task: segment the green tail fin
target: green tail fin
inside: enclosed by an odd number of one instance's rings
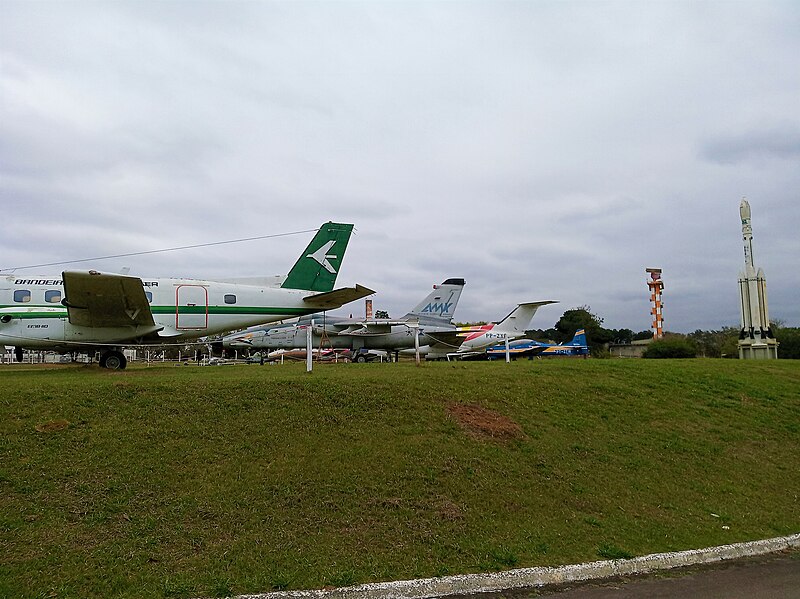
[[[320,292],[327,292],[333,290],[340,266],[354,225],[329,222],[322,225],[311,242],[303,252],[289,273],[281,288],[308,290]]]

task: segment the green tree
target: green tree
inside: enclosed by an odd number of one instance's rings
[[[624,328],[622,329],[610,329],[609,331],[612,335],[612,341],[615,343],[622,343],[627,344],[631,343],[634,334],[631,329]]]
[[[553,328],[548,329],[531,329],[525,331],[525,338],[531,339],[542,342],[550,343],[555,342],[555,339],[561,335]]]
[[[702,357],[717,358],[727,354],[738,355],[738,350],[736,345],[739,331],[737,327],[724,327],[719,330],[704,331],[699,329],[694,332],[686,336],[696,343],[698,355]]]
[[[651,342],[643,353],[643,358],[694,358],[697,354],[697,344],[690,338],[677,335],[674,335]]]
[[[578,329],[584,328],[588,338],[593,339],[595,333],[600,330],[603,319],[593,314],[589,306],[582,306],[565,311],[554,327],[558,334],[558,341],[562,342],[570,339]]]
[[[613,332],[602,327],[603,319],[592,313],[590,306],[582,306],[566,311],[555,325],[557,335],[556,342],[562,342],[570,340],[577,330],[582,329],[586,331],[588,345],[593,355],[599,355],[603,353],[606,344],[612,341],[614,337]]]
[[[738,351],[739,327],[732,327],[723,327],[720,332],[722,337],[722,340],[720,346],[720,357],[727,358],[738,359]]]
[[[775,336],[779,343],[778,350],[778,357],[782,359],[800,359],[800,328],[785,327],[785,328],[775,328]]]

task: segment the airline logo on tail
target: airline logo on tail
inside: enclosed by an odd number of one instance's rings
[[[354,225],[328,222],[322,225],[312,241],[303,252],[281,285],[282,288],[327,292],[332,292]]]
[[[422,318],[428,321],[436,321],[436,325],[445,324],[444,321],[452,319],[465,283],[464,278],[448,278],[440,285],[434,285],[433,290],[403,318]]]
[[[424,314],[428,313],[428,315],[432,313],[442,315],[450,313],[451,307],[453,306],[453,302],[433,302],[426,305],[421,312]]]
[[[314,252],[307,255],[306,258],[311,258],[317,262],[331,274],[337,274],[335,269],[328,260],[331,259],[336,260],[338,255],[332,254],[326,254],[336,242],[336,240],[330,240]]]

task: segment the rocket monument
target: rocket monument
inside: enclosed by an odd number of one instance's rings
[[[740,359],[776,359],[778,344],[772,332],[769,319],[767,302],[766,281],[763,269],[754,266],[750,204],[743,198],[740,205],[745,262],[745,267],[739,277],[741,326],[738,345]]]

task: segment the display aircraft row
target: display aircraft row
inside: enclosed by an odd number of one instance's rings
[[[312,346],[361,351],[412,352],[434,359],[482,355],[488,347],[522,338],[537,309],[554,301],[521,303],[500,322],[472,327],[456,327],[452,321],[465,284],[464,278],[451,278],[436,286],[417,306],[400,319],[356,319],[327,315],[327,311],[376,293],[365,286],[333,288],[354,226],[330,222],[323,224],[286,276],[226,279],[148,278],[94,271],[64,271],[58,275],[28,276],[0,275],[0,346],[14,346],[17,359],[21,361],[23,349],[50,350],[65,353],[99,353],[101,367],[118,370],[127,367],[123,348],[144,345],[182,344],[235,330],[246,330],[224,337],[222,343],[226,348],[257,350],[302,349],[307,346],[309,330],[313,337]],[[289,324],[269,324],[291,319],[299,319]]]
[[[324,223],[286,276],[215,280],[202,280],[183,278],[145,278],[94,271],[65,271],[56,275],[32,276],[0,275],[0,346],[13,346],[18,360],[22,358],[23,349],[100,353],[100,366],[111,369],[124,369],[127,361],[121,349],[129,346],[190,342],[206,336],[336,308],[374,293],[371,289],[357,284],[352,287],[333,288],[353,229],[353,224]]]
[[[556,302],[544,301],[519,304],[514,310],[499,322],[471,327],[457,327],[452,322],[465,282],[464,278],[450,278],[438,285],[404,316],[396,320],[341,317],[324,314],[305,315],[294,322],[259,326],[225,336],[222,341],[223,349],[265,351],[302,349],[307,347],[309,333],[312,348],[334,348],[358,352],[362,350],[380,350],[424,355],[428,359],[461,358],[484,352],[487,347],[522,337],[539,307]]]
[[[589,350],[585,329],[578,329],[570,341],[560,344],[545,343],[527,339],[519,339],[510,342],[507,351],[505,344],[489,347],[486,351],[487,359],[503,359],[507,354],[513,359],[520,357],[532,358],[542,356],[588,356]]]

